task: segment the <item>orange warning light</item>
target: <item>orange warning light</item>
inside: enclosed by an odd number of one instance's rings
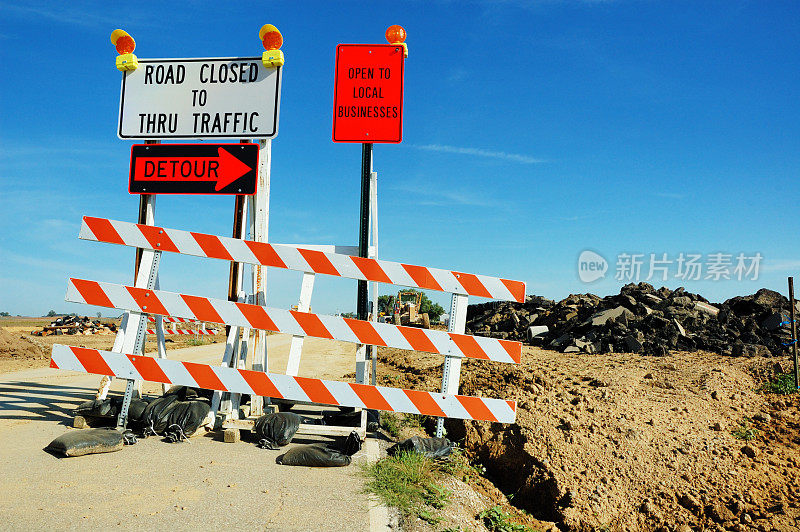
[[[399,44],[403,43],[406,39],[407,35],[405,30],[402,26],[398,25],[392,25],[385,31],[385,36],[389,44]]]
[[[136,44],[134,40],[128,33],[121,29],[115,29],[111,35],[111,41],[114,45],[119,55],[120,54],[131,54],[135,49]]]
[[[283,39],[279,30],[273,24],[264,24],[259,31],[259,36],[266,50],[276,50],[280,49],[283,43]]]

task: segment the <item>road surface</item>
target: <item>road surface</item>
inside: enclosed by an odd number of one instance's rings
[[[5,530],[88,529],[191,530],[219,525],[234,529],[297,531],[319,530],[356,531],[385,529],[385,512],[364,496],[360,467],[378,447],[372,439],[347,468],[310,468],[276,465],[275,458],[284,451],[261,450],[252,443],[225,444],[212,434],[196,436],[184,443],[168,444],[153,436],[118,452],[61,459],[41,450],[54,438],[72,429],[72,409],[85,400],[93,399],[99,380],[98,376],[45,368],[0,374],[0,522]],[[353,372],[355,345],[309,338],[304,347],[300,375],[339,379]],[[207,363],[219,363],[225,344],[213,344],[168,352],[171,358]],[[284,372],[289,341],[286,335],[269,335],[270,371]],[[123,391],[124,381],[115,380],[111,393]],[[159,385],[145,384],[145,393],[159,393]],[[294,440],[291,445],[313,440]]]

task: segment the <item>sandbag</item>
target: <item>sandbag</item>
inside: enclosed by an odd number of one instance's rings
[[[288,444],[294,436],[298,429],[303,419],[300,415],[290,412],[279,412],[264,415],[258,418],[255,423],[253,429],[259,440],[259,446],[263,448],[272,449],[277,449]]]
[[[73,430],[53,440],[44,450],[49,451],[68,457],[81,456],[83,455],[119,451],[124,447],[123,434],[117,430],[104,428]]]
[[[176,394],[166,394],[151,401],[145,409],[141,417],[141,422],[146,434],[162,434],[167,430],[169,411],[173,404],[179,401],[179,396]]]
[[[306,445],[299,445],[289,450],[284,454],[277,457],[276,462],[283,465],[319,467],[331,467],[346,466],[351,463],[351,457],[332,447],[326,444],[310,444]]]
[[[348,456],[352,456],[361,450],[363,443],[357,431],[352,431],[337,447],[342,453]]]
[[[448,456],[454,448],[454,444],[446,438],[423,438],[418,436],[414,436],[393,445],[387,449],[387,454],[394,456],[399,453],[404,451],[409,452],[417,452],[429,458],[440,458]]]
[[[100,400],[95,400],[87,401],[78,406],[73,412],[76,415],[84,417],[90,426],[103,426],[115,424],[117,418],[122,406],[123,401],[123,397],[113,397]],[[140,399],[133,399],[130,404],[128,415],[128,422],[135,424],[139,422],[145,409],[149,404],[145,401]]]
[[[213,390],[209,390],[179,385],[173,385],[162,395],[177,395],[181,401],[200,400],[206,400],[210,401],[213,396],[214,392]]]
[[[204,401],[196,400],[189,401],[178,401],[173,403],[166,413],[166,423],[167,427],[164,433],[167,439],[172,442],[181,441],[193,435],[201,425],[210,411],[210,405]]]
[[[362,413],[360,411],[344,412],[337,412],[323,412],[323,425],[333,426],[356,427],[360,426]],[[378,410],[367,410],[367,430],[375,430],[378,428],[379,418]]]
[[[160,397],[151,401],[144,410],[139,426],[144,429],[144,435],[153,434],[166,436],[167,440],[172,442],[181,441],[189,437],[196,432],[210,412],[210,405],[205,398],[200,396],[197,389],[184,386],[173,386]]]

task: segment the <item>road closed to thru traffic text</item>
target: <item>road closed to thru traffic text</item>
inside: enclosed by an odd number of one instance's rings
[[[260,57],[243,58],[149,59],[139,59],[139,68],[124,72],[121,91],[120,116],[118,134],[120,138],[229,138],[233,137],[270,138],[277,136],[281,67],[265,68]]]

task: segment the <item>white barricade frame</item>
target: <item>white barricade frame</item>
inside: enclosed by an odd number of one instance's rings
[[[445,356],[442,383],[442,396],[457,396],[461,358],[468,357],[514,363],[520,362],[521,343],[464,334],[468,294],[524,301],[524,283],[510,280],[333,253],[292,246],[245,240],[84,216],[80,238],[143,248],[145,255],[156,265],[164,251],[252,264],[255,276],[269,265],[303,272],[306,298],[303,310],[287,311],[265,307],[262,294],[246,297],[242,291],[237,302],[159,291],[154,267],[142,268],[135,287],[70,278],[67,294],[67,300],[127,310],[138,322],[138,329],[143,336],[146,315],[153,315],[157,324],[166,317],[227,324],[231,327],[222,366],[237,371],[244,369],[251,342],[251,331],[256,331],[254,339],[267,330],[287,332],[298,338],[309,336],[343,340],[363,345],[388,346],[439,353]],[[307,311],[313,279],[317,273],[362,280],[438,290],[452,294],[448,332],[421,329],[374,322],[313,314]],[[231,392],[227,398],[215,393],[213,408],[215,412],[221,401],[230,401],[230,409],[237,418],[240,392],[217,387],[217,392]],[[114,352],[136,354],[140,352],[129,341]],[[363,369],[356,384],[365,386],[366,375]],[[443,420],[440,416],[436,434],[442,434]],[[266,365],[256,368],[254,363],[254,371],[264,373]],[[287,376],[299,378],[290,374],[297,369],[287,368]],[[242,342],[238,342],[240,327],[243,331]],[[126,389],[125,403],[131,400]],[[151,273],[144,279],[144,271]]]

